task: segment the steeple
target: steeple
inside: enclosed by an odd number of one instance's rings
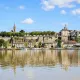
[[[16,32],[16,26],[14,22],[13,31],[14,32]]]

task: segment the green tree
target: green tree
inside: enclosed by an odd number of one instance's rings
[[[42,45],[41,42],[39,42],[38,45],[39,49]]]
[[[2,47],[5,41],[2,39],[0,39],[0,47]]]
[[[7,42],[6,40],[3,44],[4,47],[7,48],[9,44],[8,40]]]
[[[58,39],[57,46],[61,48],[61,41],[62,40]]]
[[[76,42],[80,43],[80,37],[76,37]]]
[[[24,43],[25,47],[28,47],[28,43],[26,42]]]
[[[25,31],[24,30],[20,30],[21,33],[25,33]]]

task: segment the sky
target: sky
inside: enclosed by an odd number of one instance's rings
[[[80,0],[0,0],[0,31],[11,31],[15,22],[17,30],[18,31],[20,31],[22,29],[28,32],[31,31],[54,31],[59,32],[63,27],[64,29],[64,25],[67,24],[68,29],[71,30],[80,30]]]

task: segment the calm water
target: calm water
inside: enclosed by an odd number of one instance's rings
[[[30,50],[26,51],[22,50],[23,51],[0,51],[0,80],[80,80],[80,50],[60,50],[62,51],[58,50]]]

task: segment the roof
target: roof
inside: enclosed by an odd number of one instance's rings
[[[64,42],[64,44],[76,44],[78,42],[74,41],[67,41],[69,42]]]

